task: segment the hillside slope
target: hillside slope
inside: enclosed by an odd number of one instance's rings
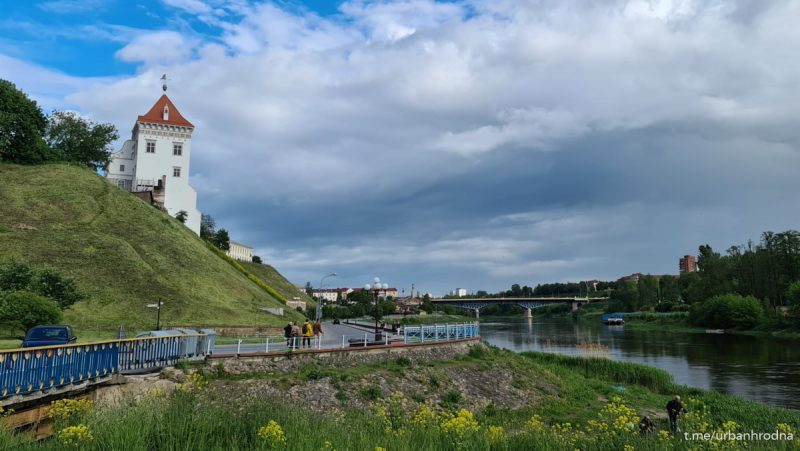
[[[129,330],[153,327],[156,312],[144,306],[160,299],[165,303],[162,312],[162,324],[199,325],[282,325],[289,319],[300,319],[298,313],[290,310],[288,317],[280,317],[261,311],[261,307],[285,306],[208,249],[198,237],[175,219],[119,189],[88,169],[66,165],[24,166],[0,164],[0,262],[16,258],[38,265],[48,265],[75,279],[77,285],[88,297],[65,312],[65,321],[84,330],[111,330],[123,325]]]
[[[307,302],[307,305],[316,305],[312,298],[288,280],[271,265],[252,263],[244,263],[243,266],[251,273],[256,276],[275,289],[288,300],[298,297],[302,300]]]

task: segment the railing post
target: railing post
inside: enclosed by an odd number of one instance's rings
[[[364,347],[367,347],[368,334],[366,332],[364,335]]]
[[[267,354],[269,351],[269,337],[266,337],[265,342],[266,340],[265,351]]]
[[[237,357],[240,353],[241,346],[242,340],[242,339],[238,339],[237,348]]]
[[[342,349],[346,348],[345,347],[345,342],[346,336],[344,335],[342,335]]]

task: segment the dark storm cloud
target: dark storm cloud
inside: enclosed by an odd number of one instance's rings
[[[345,3],[332,18],[282,9],[274,4],[237,3],[236,14],[206,16],[203,26],[218,27],[217,37],[203,40],[200,33],[138,34],[118,57],[141,62],[141,72],[133,77],[93,85],[70,79],[78,92],[66,97],[86,114],[130,128],[134,116],[151,107],[160,74],[168,72],[174,81],[169,95],[195,126],[191,173],[201,209],[297,282],[318,281],[321,274],[338,271],[341,285],[360,285],[378,274],[393,285],[422,287],[436,293],[457,287],[497,290],[516,284],[591,278],[613,279],[632,272],[675,273],[678,257],[707,242],[722,249],[771,229],[796,228],[800,215],[794,196],[800,187],[797,125],[800,67],[793,58],[800,40],[796,27],[800,5],[786,1],[597,1],[575,2],[502,0],[437,3],[425,0]],[[186,11],[203,9],[204,2],[170,2]]]

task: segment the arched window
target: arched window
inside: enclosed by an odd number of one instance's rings
[[[169,120],[169,110],[167,105],[165,105],[163,111],[163,120]]]

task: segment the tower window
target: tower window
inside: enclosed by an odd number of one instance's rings
[[[173,167],[173,177],[181,177],[181,167]]]
[[[181,156],[182,154],[182,143],[173,143],[173,155],[177,156]]]
[[[163,120],[169,120],[169,109],[167,105],[165,105],[163,111]]]
[[[124,172],[125,170],[125,165],[120,165],[120,172]]]
[[[155,149],[156,145],[155,141],[147,141],[146,144],[146,153],[155,153]]]

